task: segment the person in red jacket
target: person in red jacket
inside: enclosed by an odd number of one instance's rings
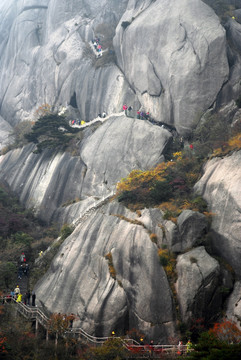
[[[128,108],[126,104],[124,104],[123,107],[123,109],[125,113],[126,116],[127,114],[127,110]]]

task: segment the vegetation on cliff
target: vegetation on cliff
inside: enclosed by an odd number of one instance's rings
[[[40,153],[43,149],[47,148],[56,149],[60,149],[64,150],[68,145],[70,141],[73,137],[75,133],[79,132],[79,129],[74,128],[69,125],[68,122],[64,116],[52,113],[47,113],[47,114],[39,118],[32,128],[30,133],[27,133],[25,136],[28,141],[36,144],[37,146],[35,153]]]

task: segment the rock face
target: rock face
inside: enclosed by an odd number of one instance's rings
[[[208,228],[208,222],[206,217],[202,214],[196,211],[184,210],[177,219],[177,224],[171,221],[162,219],[162,225],[164,232],[163,240],[161,245],[166,245],[169,250],[175,253],[179,253],[184,252],[193,247],[200,245],[204,241],[203,237],[206,233]]]
[[[89,207],[97,204],[101,200],[113,192],[118,181],[132,170],[138,168],[144,170],[154,166],[162,160],[162,153],[172,135],[167,130],[149,123],[119,116],[110,118],[91,135],[86,132],[86,136],[80,146],[80,156],[74,158],[68,153],[62,153],[52,154],[49,150],[39,155],[33,154],[33,145],[10,152],[0,158],[0,180],[6,182],[28,208],[34,208],[37,215],[48,223],[52,221],[62,223],[74,221]],[[76,203],[67,207],[76,199]]]
[[[0,115],[0,125],[1,129],[0,134],[0,150],[5,146],[11,142],[9,138],[9,134],[12,132],[12,128],[9,123],[7,123]]]
[[[180,215],[177,224],[164,220],[160,209],[144,209],[140,214],[132,213],[114,202],[107,204],[119,180],[135,168],[146,170],[163,160],[163,152],[172,135],[167,130],[143,121],[114,115],[122,110],[123,102],[133,106],[135,111],[141,108],[151,113],[155,120],[174,126],[180,134],[186,135],[195,127],[200,115],[211,107],[218,109],[226,104],[233,115],[234,104],[227,104],[240,95],[241,48],[239,11],[236,19],[229,19],[222,23],[213,10],[201,0],[77,0],[2,0],[0,4],[0,135],[1,147],[6,144],[8,134],[19,121],[36,117],[35,110],[45,102],[57,109],[66,104],[75,117],[89,121],[104,111],[112,116],[95,130],[85,129],[78,156],[72,156],[68,153],[52,153],[46,149],[41,155],[33,154],[34,145],[11,151],[0,157],[0,181],[6,182],[28,208],[34,208],[37,215],[47,222],[76,223],[75,231],[66,239],[47,273],[36,286],[37,298],[45,303],[50,311],[73,312],[80,317],[74,324],[95,335],[109,335],[113,329],[121,333],[135,327],[149,337],[164,343],[175,334],[175,314],[172,296],[165,273],[160,265],[157,251],[163,244],[177,254],[199,244],[199,240],[206,228],[206,221],[201,214],[185,211]],[[225,159],[214,159],[206,165],[203,176],[196,186],[196,190],[207,200],[213,213],[213,248],[231,264],[237,275],[241,275],[240,252],[240,152]],[[177,268],[178,273],[177,292],[183,321],[189,321],[193,317],[211,318],[221,304],[222,298],[217,290],[220,285],[230,290],[230,278],[214,259],[201,246],[178,257]],[[97,26],[103,24],[115,30],[114,46],[117,62],[105,60],[101,67],[88,47],[88,43],[97,33]],[[237,321],[240,317],[240,283],[237,283],[227,309]],[[156,243],[151,241],[150,233],[156,235]]]
[[[220,296],[217,291],[219,283],[220,267],[217,261],[214,259],[206,252],[203,246],[194,249],[182,255],[179,255],[177,259],[177,271],[178,275],[177,286],[177,292],[182,320],[186,323],[190,322],[193,319],[201,318],[208,319],[217,312],[217,309],[220,305]]]
[[[154,338],[162,342],[167,341],[168,337],[174,334],[174,325],[175,317],[171,293],[165,273],[161,267],[157,253],[157,246],[150,240],[147,223],[147,213],[143,216],[146,220],[146,229],[140,218],[128,211],[120,205],[112,203],[98,210],[85,219],[65,241],[47,273],[36,286],[37,299],[42,300],[50,311],[73,312],[79,316],[79,320],[75,322],[75,326],[80,326],[90,333],[100,336],[108,336],[114,329],[118,335],[128,329],[135,328],[146,334],[146,339]],[[110,263],[107,258],[111,259],[112,264],[112,277],[110,273]],[[156,225],[151,221],[151,230],[155,229]],[[139,223],[137,225],[133,222],[138,218]],[[115,273],[113,278],[113,268]]]
[[[4,40],[1,42],[0,71],[1,90],[0,92],[1,116],[11,124],[16,124],[21,119],[28,119],[34,116],[35,109],[44,103],[57,107],[71,103],[73,97],[81,118],[87,120],[95,118],[99,112],[114,113],[120,111],[123,102],[127,100],[134,103],[135,95],[125,80],[121,71],[114,65],[96,69],[91,64],[90,59],[86,58],[83,53],[88,43],[94,36],[94,29],[98,24],[105,23],[115,25],[120,17],[127,1],[120,2],[111,0],[93,1],[89,4],[85,1],[65,0],[60,2],[55,0],[30,0],[26,6],[25,1],[3,0],[0,6],[0,17],[1,21],[0,32]]]
[[[212,10],[201,1],[177,0],[161,1],[131,1],[126,11],[123,15],[119,23],[114,41],[118,62],[130,84],[135,88],[141,102],[145,108],[151,111],[156,119],[175,125],[179,133],[186,133],[194,124],[194,120],[200,112],[212,105],[223,84],[228,78],[229,72],[225,47],[225,33],[217,17]]]
[[[34,118],[36,109],[45,102],[56,107],[73,103],[76,108],[78,117],[89,121],[104,111],[109,114],[120,111],[123,103],[133,104],[136,110],[142,107],[150,111],[155,120],[174,125],[181,134],[189,133],[202,113],[214,103],[217,97],[222,105],[229,100],[227,93],[238,94],[240,87],[237,77],[240,61],[238,54],[239,49],[236,45],[239,24],[232,20],[231,27],[227,24],[229,40],[234,43],[229,52],[234,60],[229,62],[232,69],[229,82],[229,66],[227,56],[225,31],[213,10],[201,0],[180,0],[163,1],[141,0],[143,1],[94,0],[90,2],[71,0],[34,0],[28,1],[2,0],[0,6],[0,79],[1,83],[0,96],[0,115],[13,126],[22,119]],[[95,30],[100,23],[117,30],[114,43],[118,66],[106,62],[102,67],[95,67],[86,52],[89,41],[96,35]]]
[[[209,209],[213,213],[212,228],[214,232],[213,245],[217,253],[225,259],[233,268],[239,277],[241,274],[241,267],[240,258],[241,254],[240,247],[241,240],[240,237],[241,227],[240,222],[241,200],[240,194],[241,180],[241,172],[240,168],[241,160],[241,152],[236,152],[231,156],[221,159],[214,159],[208,162],[204,169],[204,174],[197,184],[195,186],[195,191],[202,195],[209,205]]]
[[[240,320],[241,322],[241,282],[239,281],[237,281],[234,288],[233,292],[230,297],[227,303],[227,314],[228,318],[235,322],[237,326],[241,329]]]
[[[177,223],[181,239],[181,247],[179,251],[181,252],[198,245],[202,237],[207,231],[208,225],[207,218],[201,213],[189,210],[184,210],[178,218]]]

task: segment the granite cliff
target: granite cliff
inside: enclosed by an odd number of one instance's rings
[[[128,210],[114,200],[110,201],[118,181],[134,169],[147,170],[164,160],[164,153],[173,136],[169,129],[158,126],[158,122],[175,128],[178,134],[187,137],[196,126],[203,114],[213,111],[223,113],[230,122],[239,111],[233,100],[240,96],[241,46],[240,40],[241,4],[235,3],[232,12],[220,17],[213,1],[189,0],[87,0],[2,0],[0,6],[0,139],[2,148],[9,142],[8,136],[16,124],[24,120],[36,120],[35,112],[40,105],[47,103],[57,110],[66,105],[71,116],[91,121],[104,111],[110,116],[103,123],[85,128],[75,156],[67,152],[45,150],[40,154],[34,154],[32,144],[10,151],[0,157],[0,181],[8,184],[26,207],[33,208],[37,216],[49,223],[75,223],[75,230],[63,243],[49,270],[36,286],[37,296],[50,311],[74,312],[80,317],[76,324],[92,334],[107,335],[114,329],[121,334],[134,327],[160,342],[165,342],[176,334],[176,318],[187,323],[193,318],[204,317],[208,321],[218,314],[223,307],[226,296],[220,294],[223,288],[230,292],[233,286],[233,278],[221,263],[208,254],[202,241],[202,234],[207,231],[208,225],[204,215],[187,210],[180,215],[176,223],[165,220],[160,209],[144,209],[138,214]],[[203,175],[195,187],[195,191],[203,196],[214,213],[212,227],[212,246],[218,255],[233,267],[237,280],[227,305],[227,314],[236,321],[240,320],[240,208],[239,201],[240,175],[240,151],[228,157],[210,160],[203,170]],[[158,249],[164,245],[178,256],[176,291],[170,285],[158,258]],[[104,24],[113,29],[112,46],[101,59],[96,59],[88,43],[96,36],[105,39]],[[149,112],[157,124],[126,117],[121,111],[123,103]],[[109,264],[110,258],[116,275],[111,274]],[[156,234],[156,242],[151,241],[151,233]],[[95,30],[102,25],[102,33]]]

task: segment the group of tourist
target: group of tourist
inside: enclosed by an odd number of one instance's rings
[[[25,263],[24,263],[20,265],[18,269],[18,279],[22,279],[22,276],[28,276],[29,269],[29,265]]]
[[[32,293],[28,290],[24,295],[24,297],[21,293],[19,285],[17,285],[15,289],[10,293],[12,299],[16,300],[17,303],[23,302],[26,306],[27,305],[31,306],[30,305],[35,307],[36,295],[34,291]],[[32,302],[31,300],[32,297]]]
[[[96,38],[92,40],[92,43],[97,53],[97,57],[101,57],[102,55],[102,47],[100,43],[100,40],[97,36]]]
[[[181,356],[184,355],[185,351],[188,355],[192,350],[192,344],[190,338],[185,346],[182,341],[179,341],[177,355]]]
[[[152,340],[147,344],[144,343],[144,339],[142,338],[140,338],[140,348],[144,350],[142,351],[149,351],[151,355],[151,357],[154,353],[159,354],[166,350],[162,347],[162,345],[155,345],[154,341]],[[178,356],[182,356],[186,354],[189,355],[193,349],[193,347],[190,338],[185,346],[182,341],[179,341],[177,347],[174,347],[177,351],[176,355]]]
[[[149,112],[145,112],[142,110],[137,110],[137,111],[136,115],[137,119],[146,120],[150,120],[150,114]],[[133,106],[127,106],[125,103],[123,106],[123,111],[124,111],[126,116],[131,116],[133,108],[131,107]]]
[[[85,124],[85,121],[83,120],[77,119],[79,120],[72,120],[71,123],[73,125],[80,125],[78,126],[83,125]]]

